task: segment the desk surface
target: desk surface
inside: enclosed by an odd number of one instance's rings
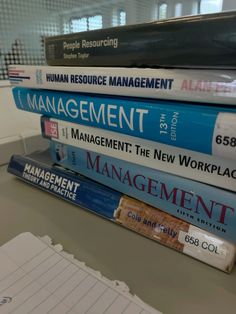
[[[6,172],[6,166],[1,166],[0,171],[0,211],[1,215],[0,228],[0,245],[22,232],[29,231],[36,235],[49,235],[57,243],[61,243],[66,251],[74,254],[77,259],[82,260],[90,267],[100,270],[102,274],[110,279],[115,279],[123,281],[129,286],[132,292],[151,305],[166,314],[201,314],[236,313],[236,269],[229,275],[157,243],[115,224],[57,198],[23,182]]]

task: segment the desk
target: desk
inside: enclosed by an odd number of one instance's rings
[[[100,270],[102,274],[112,280],[116,279],[126,282],[132,292],[151,305],[166,314],[227,314],[236,313],[236,269],[229,275],[157,243],[115,224],[57,198],[23,182],[6,172],[6,166],[1,166],[0,171],[0,211],[1,215],[0,230],[0,245],[22,232],[29,231],[36,235],[42,236],[47,234],[57,243],[61,243],[67,251],[74,254],[77,259],[82,260],[90,267]]]

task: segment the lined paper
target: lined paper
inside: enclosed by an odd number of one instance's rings
[[[63,251],[60,245],[54,246],[50,244],[48,237],[41,239],[28,232],[19,235],[0,247],[0,314],[7,314],[12,313],[19,314],[24,314],[28,313],[37,314],[42,314],[46,313],[55,314],[84,314],[158,314],[159,312],[128,292],[126,286],[107,279]]]

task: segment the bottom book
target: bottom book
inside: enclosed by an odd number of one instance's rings
[[[8,172],[39,188],[56,195],[65,200],[69,201],[101,216],[136,232],[164,245],[186,254],[228,273],[232,270],[235,260],[235,245],[208,232],[192,225],[189,223],[174,217],[160,210],[133,198],[126,196],[121,193],[93,181],[74,172],[52,164],[48,150],[31,154],[27,156],[13,155],[8,166]]]

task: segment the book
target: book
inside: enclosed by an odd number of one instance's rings
[[[0,248],[0,260],[1,296],[0,300],[1,314],[13,313],[22,314],[28,313],[37,314],[48,313],[53,314],[97,313],[116,314],[136,314],[140,313],[147,314],[161,314],[161,312],[155,309],[130,292],[128,286],[123,282],[116,280],[112,281],[102,275],[100,272],[89,267],[83,262],[74,258],[72,254],[67,253],[59,243],[53,245],[50,236],[38,237],[29,232],[25,232],[16,236],[4,244]]]
[[[41,128],[43,137],[61,143],[66,144],[109,156],[121,159],[125,161],[130,161],[136,164],[163,171],[220,187],[236,192],[236,165],[235,160],[227,159],[203,154],[188,150],[182,149],[152,141],[115,132],[91,127],[46,117],[41,115]]]
[[[235,11],[229,11],[229,12],[188,16],[133,25],[128,25],[76,33],[45,37],[45,52],[47,64],[52,66],[61,65],[102,66],[159,67],[196,67],[207,68],[211,67],[232,68],[236,67],[235,54],[236,39],[235,41],[236,15]]]
[[[235,159],[236,135],[236,112],[235,107],[197,106],[190,104],[163,101],[159,100],[146,100],[135,98],[131,98],[100,96],[91,95],[76,93],[67,93],[58,91],[38,90],[34,90],[17,87],[13,89],[13,94],[16,106],[19,109],[46,115],[58,119],[110,130],[141,138],[148,139],[157,142],[217,156],[228,158]]]
[[[70,91],[103,94],[159,99],[165,99],[191,102],[216,103],[222,105],[228,104],[235,106],[236,88],[236,74],[234,70],[225,70],[183,69],[168,69],[134,68],[83,67],[41,66],[18,65],[11,65],[9,68],[9,79],[12,86],[18,86],[34,88]]]
[[[208,231],[231,242],[236,243],[236,213],[235,209],[236,203],[236,193],[178,176],[125,161],[72,146],[50,141],[50,147],[52,160],[56,163],[64,167],[75,171],[102,184],[111,187],[120,192],[137,199],[162,210],[176,217],[184,220],[200,228]]]
[[[51,162],[49,153],[45,151],[34,153],[28,156],[17,155],[13,155],[8,166],[8,171],[28,183],[34,186],[72,203],[100,216],[134,231],[168,247],[176,250],[224,271],[229,273],[232,269],[235,261],[235,245],[227,241],[168,214],[158,209],[97,183],[82,176],[66,169],[56,166]],[[67,196],[73,195],[74,197]]]

